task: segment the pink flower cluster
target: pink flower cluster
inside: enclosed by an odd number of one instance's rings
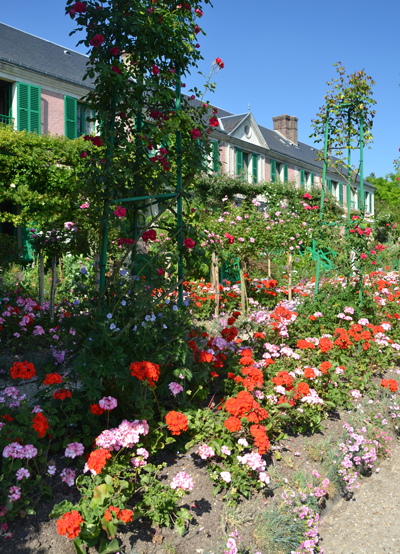
[[[99,402],[99,405],[103,410],[108,411],[112,410],[117,407],[118,403],[116,399],[110,396],[102,398]]]
[[[28,478],[30,477],[30,473],[27,469],[23,468],[19,468],[21,469],[17,470],[16,475],[17,480],[20,481],[24,478]]]
[[[82,443],[75,442],[68,444],[68,445],[65,451],[65,456],[73,459],[78,456],[81,456],[84,452],[84,446]]]
[[[215,453],[213,449],[207,445],[205,444],[204,444],[200,446],[198,450],[198,453],[201,459],[206,460],[207,458],[215,456]]]
[[[97,445],[110,451],[117,450],[117,452],[121,448],[131,448],[140,441],[140,435],[147,435],[149,431],[149,426],[145,420],[136,420],[131,422],[125,420],[116,428],[104,431],[97,437],[96,442]]]
[[[178,394],[183,391],[183,387],[179,384],[175,382],[171,382],[168,386],[172,394],[175,396]]]
[[[64,468],[66,469],[63,469],[60,475],[63,482],[67,484],[70,488],[71,487],[75,484],[76,472],[73,470],[69,468]]]
[[[27,445],[23,446],[16,442],[14,442],[6,446],[3,451],[3,457],[7,458],[11,457],[15,459],[30,459],[34,458],[37,454],[37,449],[32,445]]]
[[[148,459],[149,455],[148,451],[144,448],[139,448],[136,453],[136,457],[135,458],[131,460],[131,462],[134,467],[142,467],[146,465],[147,464],[146,460]]]
[[[18,500],[21,496],[21,488],[17,486],[12,486],[11,488],[10,486],[8,498],[10,499],[10,503],[11,502]]]
[[[183,472],[178,473],[173,479],[170,485],[171,488],[175,490],[176,489],[180,489],[184,491],[192,491],[194,487],[194,483],[191,477],[187,473],[183,471]]]

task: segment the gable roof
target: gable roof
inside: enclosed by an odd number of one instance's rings
[[[87,78],[84,82],[83,78],[86,72],[86,65],[89,59],[88,57],[80,53],[73,51],[68,48],[35,36],[0,22],[0,61],[38,72],[45,75],[73,83],[88,89],[94,89],[93,80]]]

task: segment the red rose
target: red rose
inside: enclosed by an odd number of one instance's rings
[[[80,158],[87,158],[87,152],[85,151],[80,154]]]
[[[209,119],[210,126],[211,125],[213,127],[217,127],[219,126],[219,122],[217,118],[217,117],[214,116]]]
[[[185,240],[184,238],[183,244],[189,249],[191,249],[195,246],[195,242],[191,239],[190,238],[186,238]]]
[[[160,72],[160,70],[154,63],[152,67],[152,72],[154,76],[157,76]]]
[[[112,71],[119,74],[122,74],[122,70],[117,66],[113,65],[112,67]]]
[[[105,41],[105,40],[103,36],[99,34],[98,34],[94,36],[90,42],[90,45],[94,47],[100,47]]]
[[[217,57],[215,61],[217,65],[218,65],[220,69],[224,68],[224,62],[222,62],[221,58]]]
[[[75,2],[73,9],[76,13],[84,13],[87,11],[87,7],[86,3],[79,2]]]
[[[120,53],[120,49],[117,47],[113,47],[110,49],[110,53],[114,56],[116,56]]]

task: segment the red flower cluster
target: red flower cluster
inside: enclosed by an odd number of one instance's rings
[[[293,389],[293,379],[289,374],[287,371],[280,371],[276,377],[272,378],[272,382],[277,386],[281,386],[285,387],[287,391],[289,391]]]
[[[107,460],[112,457],[110,451],[105,449],[101,448],[93,451],[90,455],[87,461],[87,465],[89,469],[95,471],[97,475],[101,473],[102,470],[106,464]]]
[[[265,427],[261,425],[253,425],[250,427],[250,431],[255,440],[254,443],[259,449],[259,454],[262,455],[269,451],[270,443],[266,431]]]
[[[398,384],[396,380],[392,379],[386,380],[387,379],[382,379],[381,382],[381,386],[382,386],[387,389],[389,387],[391,392],[393,392],[397,391],[398,388]]]
[[[103,36],[99,34],[97,34],[91,39],[90,44],[91,46],[96,47],[96,48],[101,46],[104,42],[105,40]]]
[[[333,347],[333,343],[328,338],[324,337],[319,340],[319,347],[321,351],[321,352],[326,353],[332,349]]]
[[[152,387],[154,387],[156,381],[158,381],[160,373],[160,369],[159,365],[148,361],[143,361],[141,362],[135,362],[131,363],[130,368],[131,375],[138,378],[141,381],[146,380],[148,384]]]
[[[91,141],[94,146],[98,147],[102,146],[103,142],[100,136],[97,136],[85,135],[84,138],[85,141]]]
[[[46,375],[45,379],[43,382],[44,385],[48,385],[59,384],[63,383],[63,378],[56,372],[52,373],[50,373]]]
[[[149,241],[147,240],[155,241],[157,237],[156,232],[154,229],[149,229],[149,230],[144,232],[141,237],[143,241],[147,243]]]
[[[36,375],[36,371],[33,364],[26,361],[24,362],[14,362],[14,363],[10,370],[11,377],[14,379],[20,378],[21,379],[25,379],[29,380]]]
[[[116,507],[110,506],[105,512],[104,517],[108,523],[112,518],[112,512],[114,512],[117,519],[118,520],[122,521],[125,523],[131,522],[132,520],[133,515],[133,511],[128,509],[120,510],[120,509]]]
[[[210,353],[206,351],[202,351],[199,355],[199,362],[203,363],[204,362],[208,363],[213,361],[214,357],[213,354]]]
[[[343,328],[339,328],[337,329],[336,329],[334,334],[335,336],[339,335],[337,339],[334,342],[335,345],[339,346],[342,350],[346,349],[350,346],[354,344],[351,342],[350,338],[346,332]]]
[[[310,349],[315,349],[315,345],[311,342],[303,339],[300,339],[297,343],[297,347],[303,350]]]
[[[44,437],[49,426],[47,419],[43,413],[37,413],[33,419],[33,422],[32,427],[37,431],[39,439]]]
[[[187,417],[183,414],[179,412],[174,411],[170,411],[165,417],[167,425],[169,430],[172,431],[172,435],[180,435],[182,431],[186,431],[188,428],[188,421]]]
[[[104,411],[100,406],[101,405],[94,403],[96,404],[91,405],[90,408],[91,411],[93,415],[101,415],[105,412]]]
[[[320,369],[323,374],[327,374],[328,368],[329,370],[332,366],[332,364],[328,361],[324,361],[326,362],[322,362],[320,366]]]
[[[236,327],[231,327],[229,328],[225,328],[221,331],[221,335],[227,342],[231,342],[236,339],[238,332]]]
[[[75,510],[73,510],[64,514],[61,517],[57,522],[57,530],[58,534],[63,536],[67,535],[69,539],[73,539],[77,537],[80,533],[81,529],[80,527],[84,520],[80,514],[80,513]]]
[[[54,393],[53,396],[54,399],[64,400],[66,398],[71,398],[71,396],[72,396],[70,391],[66,389],[60,389]]]

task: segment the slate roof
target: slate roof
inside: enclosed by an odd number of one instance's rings
[[[222,122],[224,131],[228,133],[232,132],[248,114],[233,115],[225,116],[221,117],[219,111],[217,115],[222,119]]]
[[[93,88],[93,81],[88,78],[83,82],[83,77],[86,71],[86,64],[89,58],[84,55],[54,43],[27,33],[5,24],[0,23],[0,61],[3,61],[66,81],[91,89]]]

